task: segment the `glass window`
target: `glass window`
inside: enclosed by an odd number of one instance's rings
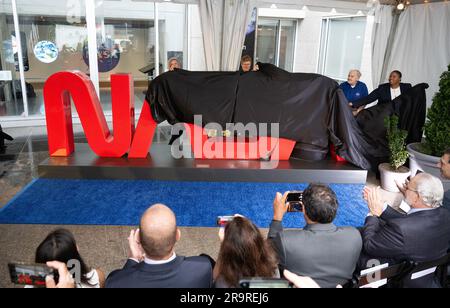
[[[257,53],[256,57],[258,62],[269,63],[277,65],[278,51],[277,47],[278,43],[279,21],[270,19],[260,19],[258,23],[257,42]]]
[[[23,51],[24,79],[21,78],[18,62],[18,43],[15,38],[15,31],[11,0],[0,0],[0,116],[24,116],[27,108],[30,116],[43,116],[45,112],[43,101],[43,88],[46,81],[52,74],[64,70],[79,70],[91,76],[93,80],[99,80],[100,98],[105,111],[111,111],[110,76],[115,73],[131,73],[134,80],[136,110],[142,106],[150,77],[155,75],[157,45],[159,45],[159,71],[163,74],[168,68],[168,59],[177,58],[182,68],[196,70],[205,70],[205,59],[198,6],[193,4],[166,2],[158,2],[159,22],[159,44],[156,44],[155,21],[155,2],[147,0],[117,0],[111,1],[95,0],[95,29],[89,24],[90,31],[96,34],[98,72],[91,72],[89,62],[93,63],[89,58],[89,32],[86,16],[86,0],[49,0],[39,2],[35,0],[17,0],[17,7],[20,33],[22,38],[21,47]],[[21,80],[26,82],[27,99],[22,99]]]
[[[11,116],[22,116],[24,112],[24,105],[22,97],[22,89],[21,85],[18,61],[18,54],[17,41],[15,36],[11,0],[0,0],[0,117]],[[21,44],[26,46],[26,41]]]
[[[256,55],[257,61],[261,62],[270,63],[288,71],[293,71],[294,61],[296,30],[297,22],[296,20],[282,19],[261,18],[258,20],[257,43],[257,48]]]
[[[279,67],[287,70],[292,71],[294,64],[295,41],[296,31],[296,21],[290,20],[281,20],[280,33],[280,44],[279,63]]]
[[[97,41],[99,58],[98,65],[100,76],[100,86],[101,98],[106,110],[111,110],[110,100],[110,75],[119,72],[131,73],[134,80],[136,109],[140,109],[144,100],[150,75],[154,77],[156,41],[155,35],[154,4],[144,1],[133,1],[133,6],[129,6],[129,1],[122,1],[107,2],[97,0],[96,18],[97,28]],[[160,74],[168,70],[168,59],[177,58],[182,68],[187,66],[187,54],[186,49],[187,43],[186,26],[186,12],[187,8],[186,4],[164,3],[158,3],[159,19],[159,68]],[[150,74],[143,73],[145,67]]]
[[[323,23],[319,65],[319,73],[326,75],[338,81],[346,81],[349,70],[354,69],[361,69],[362,55],[364,44],[366,24],[366,17],[351,17],[347,18],[324,19]]]
[[[111,94],[110,75],[116,73],[131,73],[134,81],[135,99],[135,105],[136,109],[140,110],[145,97],[144,93],[148,87],[149,74],[154,73],[155,63],[155,35],[154,12],[154,4],[150,2],[134,1],[132,7],[129,1],[125,1],[121,0],[112,2],[108,1],[96,0],[97,49],[98,55],[98,64],[101,102],[105,110],[111,111]]]
[[[22,47],[24,62],[29,115],[44,115],[43,90],[45,82],[52,74],[65,70],[79,70],[88,74],[88,66],[83,58],[83,48],[87,43],[87,34],[84,1],[58,0],[51,0],[43,2],[39,2],[28,0],[17,0],[17,6],[20,30],[23,43]],[[14,28],[12,18],[9,25]]]
[[[184,4],[178,4],[166,2],[167,3],[160,3],[158,7],[159,9],[159,24],[160,42],[159,51],[160,62],[163,68],[161,73],[168,70],[168,63],[169,59],[175,58],[179,61],[181,68],[187,69],[187,49],[186,20],[187,16],[186,11],[188,7]]]

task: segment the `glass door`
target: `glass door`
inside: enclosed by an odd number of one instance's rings
[[[297,20],[264,18],[260,18],[258,22],[257,41],[257,48],[256,55],[257,61],[265,63],[270,63],[288,71],[293,71],[295,50]]]
[[[43,116],[45,112],[43,94],[43,88],[47,79],[55,73],[67,70],[77,70],[89,74],[88,66],[83,56],[83,48],[87,43],[87,31],[84,1],[58,0],[48,0],[44,2],[29,0],[16,0],[19,20],[20,34],[22,41],[22,50],[24,61],[24,71],[29,114],[31,116]],[[8,28],[14,28],[13,20],[7,20]]]
[[[270,19],[264,19],[260,18],[259,21],[257,35],[257,43],[256,62],[269,63],[274,65],[278,65],[277,61],[278,59],[278,42],[279,22],[278,20]]]
[[[155,64],[156,41],[155,39],[154,2],[134,1],[131,7],[129,1],[120,0],[112,2],[108,1],[96,0],[96,16],[98,69],[99,75],[100,95],[103,106],[106,111],[111,111],[111,92],[110,75],[116,73],[131,73],[134,81],[135,95],[135,104],[136,110],[140,110],[144,101],[145,93],[148,87],[149,77],[154,72]]]
[[[323,20],[322,25],[322,33],[319,64],[319,73],[334,79],[339,82],[346,81],[349,70],[361,68],[367,20],[367,17],[357,17],[351,17],[329,18]]]
[[[18,59],[18,51],[13,19],[12,4],[10,0],[0,0],[0,117],[5,117],[24,116],[24,101],[22,95],[22,89]],[[27,44],[21,44],[25,46]]]

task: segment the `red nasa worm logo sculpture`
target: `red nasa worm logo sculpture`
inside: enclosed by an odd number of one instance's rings
[[[86,74],[76,72],[62,72],[52,75],[47,81],[44,88],[44,95],[50,156],[69,156],[75,151],[74,142],[71,107],[71,96],[75,105],[90,147],[99,157],[121,157],[128,153],[128,158],[146,158],[149,152],[157,124],[152,118],[149,103],[144,103],[137,129],[135,129],[134,90],[131,74],[115,74],[111,76],[112,111],[114,136],[111,134],[98,97],[92,83]]]
[[[157,124],[151,114],[150,105],[145,100],[137,127],[135,125],[134,87],[131,74],[111,74],[112,115],[114,136],[110,131],[97,94],[91,81],[87,75],[78,71],[60,72],[53,75],[48,79],[44,87],[44,96],[50,157],[69,157],[75,150],[71,105],[71,97],[75,106],[91,149],[100,157],[120,158],[127,154],[129,158],[146,158],[150,151]],[[289,160],[290,156],[295,145],[295,141],[281,138],[267,137],[259,137],[253,140],[235,142],[232,137],[225,140],[221,138],[209,139],[203,129],[193,124],[186,124],[185,128],[190,139],[194,158],[201,159],[257,159],[266,158],[268,153],[275,153],[270,156],[270,160]],[[258,149],[255,153],[249,150],[253,145]],[[334,154],[334,158],[340,160],[338,156]]]

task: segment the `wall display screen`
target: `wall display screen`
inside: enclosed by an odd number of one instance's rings
[[[57,60],[59,53],[58,49],[55,43],[48,41],[39,41],[34,48],[34,54],[35,56],[40,62],[48,64],[53,62]]]

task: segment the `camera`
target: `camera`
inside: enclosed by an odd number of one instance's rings
[[[216,222],[217,222],[217,226],[222,227],[224,227],[236,217],[234,216],[218,216]]]
[[[288,210],[288,212],[303,212],[303,191],[293,191],[288,194],[286,201],[289,205]]]

